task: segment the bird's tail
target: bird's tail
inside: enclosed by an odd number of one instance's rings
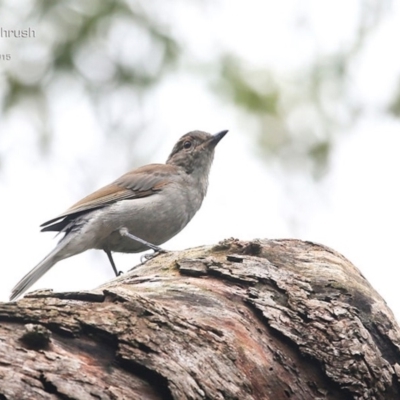
[[[64,237],[52,251],[36,266],[19,281],[12,290],[10,297],[10,301],[14,300],[22,294],[28,289],[48,271],[52,267],[59,261],[73,254],[65,254],[65,247],[69,242],[68,237]]]

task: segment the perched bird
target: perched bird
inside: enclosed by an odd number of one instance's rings
[[[101,249],[106,253],[116,275],[118,275],[111,252],[136,253],[151,249],[157,252],[163,251],[158,245],[168,241],[183,229],[198,211],[207,192],[209,171],[213,160],[215,147],[228,131],[224,130],[214,135],[199,131],[192,131],[181,137],[174,147],[165,164],[150,164],[131,171],[123,175],[112,183],[87,196],[60,215],[42,224],[42,231],[56,231],[64,234],[56,247],[13,288],[10,298],[11,301],[21,295],[59,261],[91,249]]]

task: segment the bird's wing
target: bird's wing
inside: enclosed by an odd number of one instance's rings
[[[49,220],[42,224],[43,230],[56,230],[64,224],[59,225],[55,222],[67,217],[72,217],[90,211],[101,208],[114,203],[118,201],[145,197],[153,195],[159,191],[170,182],[169,175],[175,172],[176,167],[172,165],[162,164],[151,164],[131,171],[123,175],[112,183],[96,191],[82,199],[67,210],[55,218]],[[54,224],[54,229],[50,225]]]

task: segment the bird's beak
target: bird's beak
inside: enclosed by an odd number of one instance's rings
[[[209,140],[209,145],[213,147],[215,147],[219,142],[228,132],[228,130],[224,130],[212,136]]]

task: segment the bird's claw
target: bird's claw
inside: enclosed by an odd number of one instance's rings
[[[143,264],[152,259],[163,253],[167,253],[168,251],[163,249],[159,249],[161,250],[155,251],[152,253],[145,254],[141,256],[140,260],[142,264]]]

